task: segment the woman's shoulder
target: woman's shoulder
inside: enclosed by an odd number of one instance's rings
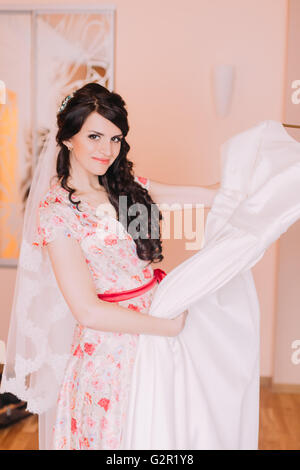
[[[58,195],[58,190],[57,185],[52,185],[42,197],[40,201],[39,206],[42,207],[46,206],[51,203],[54,203],[57,195]]]
[[[52,186],[42,198],[39,203],[38,211],[39,213],[39,217],[47,218],[52,217],[56,215],[62,218],[66,221],[73,222],[73,223],[77,221],[77,218],[73,209],[70,201],[68,197],[68,192],[58,184]]]
[[[40,201],[38,209],[37,220],[37,237],[33,244],[37,246],[41,245],[42,246],[46,245],[50,240],[54,239],[57,234],[62,232],[69,237],[80,238],[80,224],[78,218],[72,208],[67,195],[63,194],[59,187],[51,187]]]
[[[149,190],[150,181],[149,178],[142,176],[135,175],[133,179],[143,187],[148,190]]]
[[[50,206],[54,207],[62,207],[71,205],[71,201],[68,198],[68,192],[58,183],[52,186],[51,186],[49,190],[44,195],[40,201],[39,206],[40,207],[46,207]]]

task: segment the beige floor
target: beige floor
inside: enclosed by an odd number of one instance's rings
[[[300,394],[272,393],[269,387],[261,387],[260,402],[260,419],[259,450],[300,450]],[[38,420],[36,414],[23,420],[8,428],[0,430],[0,450],[34,450],[38,449]]]

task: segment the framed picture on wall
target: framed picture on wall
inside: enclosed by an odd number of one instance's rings
[[[81,8],[56,7],[25,7],[8,5],[0,7],[0,78],[2,85],[2,95],[5,86],[5,102],[1,101],[0,108],[0,266],[17,266],[22,230],[24,212],[34,169],[58,109],[64,97],[89,82],[97,82],[112,91],[114,86],[114,45],[115,7],[105,7],[85,6]]]

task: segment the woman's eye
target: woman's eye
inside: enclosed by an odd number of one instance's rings
[[[114,137],[112,138],[113,142],[118,143],[122,141],[122,137]],[[96,134],[92,134],[88,136],[91,140],[95,140],[94,137],[99,137],[100,139],[100,136]]]
[[[118,137],[114,137],[113,140],[114,142],[118,143],[122,141],[122,138]]]

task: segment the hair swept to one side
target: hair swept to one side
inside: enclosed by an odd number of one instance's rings
[[[91,82],[76,90],[73,94],[72,98],[68,100],[63,110],[57,114],[58,131],[56,137],[56,141],[60,148],[57,159],[56,168],[57,176],[62,187],[69,192],[69,201],[78,208],[80,201],[73,201],[72,196],[76,189],[69,186],[68,181],[70,173],[70,157],[68,148],[62,143],[79,132],[84,122],[92,112],[96,112],[116,125],[123,133],[119,155],[110,166],[104,175],[98,175],[99,185],[105,189],[109,200],[115,209],[119,220],[119,196],[126,196],[128,209],[132,204],[141,203],[147,208],[148,220],[143,222],[143,237],[134,238],[137,254],[140,259],[156,263],[163,260],[161,236],[159,222],[162,218],[161,212],[156,204],[156,210],[151,210],[151,204],[155,204],[147,190],[134,180],[133,163],[127,157],[130,147],[125,138],[128,134],[129,128],[127,116],[126,104],[120,95],[97,83]],[[127,211],[127,225],[130,234],[130,223],[136,216],[130,216]],[[151,223],[155,228],[155,232],[159,235],[155,238],[151,238]]]

